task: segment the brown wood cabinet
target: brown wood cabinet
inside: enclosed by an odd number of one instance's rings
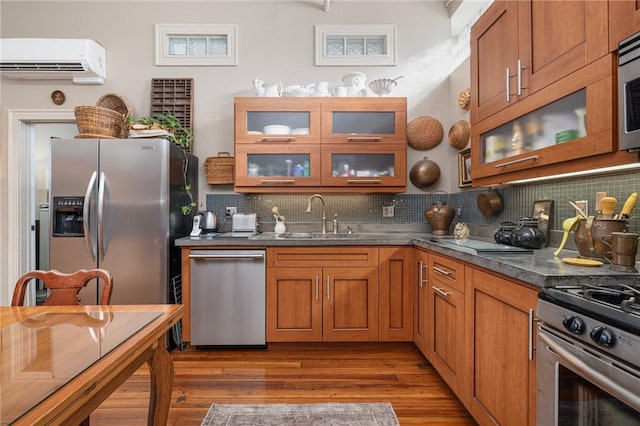
[[[463,370],[464,381],[458,393],[466,407],[480,424],[523,425],[534,425],[536,404],[535,326],[534,320],[537,303],[537,289],[472,267],[465,267],[465,348],[466,354]]]
[[[317,190],[328,192],[402,192],[406,190],[406,127],[407,115],[406,98],[252,98],[235,98],[235,191],[243,193],[262,192],[307,192]]]
[[[640,31],[640,1],[636,0],[609,0],[609,47],[610,51],[615,51],[618,47],[618,43],[622,40]]]
[[[300,341],[376,341],[378,337],[378,249],[366,247],[310,247],[267,249],[267,342]]]
[[[414,332],[414,293],[412,259],[413,247],[380,247],[379,252],[379,341],[412,341]]]
[[[471,111],[472,181],[474,186],[486,186],[517,180],[637,162],[638,155],[618,151],[617,134],[616,56],[608,52],[608,2],[578,1],[555,2],[521,1],[495,1],[472,28],[471,45]]]
[[[465,317],[464,304],[464,264],[432,253],[429,257],[428,320],[429,324],[428,333],[428,359],[454,392],[458,392],[462,378],[462,367],[465,357],[464,342],[464,321]]]
[[[416,345],[427,358],[428,356],[428,331],[429,321],[428,314],[429,266],[429,252],[419,248],[414,248],[414,276],[415,280],[414,289],[415,304],[414,311],[414,341]]]
[[[473,27],[471,36],[472,96],[471,120],[475,122],[481,120],[562,78],[567,76],[608,53],[608,15],[607,2],[577,1],[547,2],[527,1],[495,1]]]

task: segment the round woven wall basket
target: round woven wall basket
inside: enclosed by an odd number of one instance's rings
[[[408,145],[413,148],[419,150],[428,150],[433,148],[441,142],[443,137],[443,128],[441,123],[435,118],[426,116],[422,116],[411,121],[407,127]]]
[[[450,145],[455,148],[459,150],[465,148],[468,143],[470,136],[470,127],[469,123],[465,120],[460,120],[452,125],[449,131],[448,137]]]

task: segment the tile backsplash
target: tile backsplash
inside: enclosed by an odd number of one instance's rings
[[[560,230],[563,219],[576,215],[568,201],[588,200],[589,215],[595,214],[595,192],[604,192],[618,199],[617,211],[632,192],[640,192],[640,172],[602,176],[598,176],[545,183],[495,188],[503,203],[503,211],[498,215],[486,217],[481,214],[477,206],[477,195],[488,189],[475,189],[449,194],[440,191],[421,194],[339,194],[321,193],[326,200],[327,222],[331,222],[336,213],[340,223],[391,224],[425,223],[423,212],[434,201],[445,201],[459,212],[453,221],[496,228],[501,221],[515,221],[519,218],[532,215],[534,200],[554,200],[554,209],[549,229]],[[312,213],[306,213],[307,206],[310,194],[207,194],[206,201],[207,209],[216,212],[223,224],[225,206],[237,206],[239,212],[254,212],[258,214],[258,221],[263,224],[263,230],[269,230],[275,221],[271,214],[272,207],[277,206],[288,224],[321,224],[321,202],[313,200]],[[637,209],[629,220],[628,229],[632,232],[640,232],[640,223]],[[383,206],[394,206],[394,217],[383,217]]]

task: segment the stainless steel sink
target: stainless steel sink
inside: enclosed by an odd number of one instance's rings
[[[372,233],[362,232],[333,234],[333,233],[322,234],[321,232],[310,232],[286,232],[281,234],[277,234],[272,232],[264,232],[250,237],[250,239],[258,240],[275,239],[304,240],[324,240],[363,239],[378,239],[382,240],[395,239],[404,239],[408,238],[405,234],[399,233]]]
[[[311,232],[286,232],[279,235],[279,238],[292,239],[336,239],[351,238],[356,237],[356,234],[326,234]]]

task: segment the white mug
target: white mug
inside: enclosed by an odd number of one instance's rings
[[[346,97],[347,95],[347,87],[343,86],[337,86],[339,87],[335,87],[335,96],[338,97]]]

